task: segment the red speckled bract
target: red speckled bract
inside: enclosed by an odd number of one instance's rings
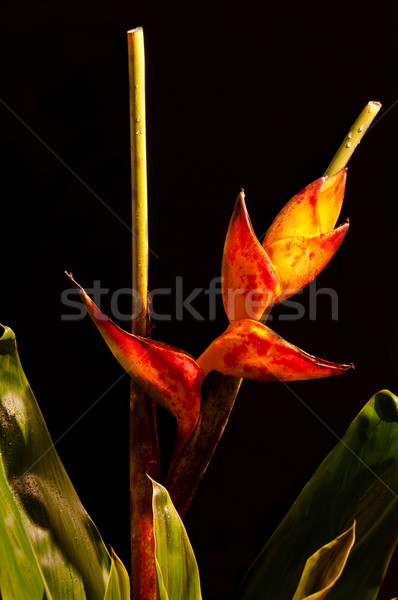
[[[163,343],[131,334],[123,330],[101,312],[82,288],[74,282],[78,289],[89,314],[111,351],[120,364],[145,392],[175,416],[177,423],[176,441],[172,461],[177,457],[190,436],[199,418],[201,399],[200,391],[203,378],[203,372],[192,356],[183,351]]]
[[[352,368],[352,365],[335,363],[314,357],[286,341],[273,331],[258,321],[246,319],[230,325],[224,334],[215,339],[198,360],[206,375],[212,369],[224,374],[261,381],[289,381],[302,380],[326,377],[343,373]]]
[[[344,239],[349,227],[348,221],[334,230],[314,236],[306,237],[302,236],[288,237],[278,240],[267,246],[265,248],[273,263],[278,265],[278,270],[282,283],[282,292],[275,302],[280,302],[292,296],[304,287],[318,275],[328,263],[334,255]]]
[[[268,255],[264,250],[254,233],[245,204],[243,191],[238,196],[228,230],[225,243],[222,265],[222,294],[225,311],[230,321],[236,321],[246,318],[260,319],[264,311],[270,304],[274,303],[280,292],[279,276]]]

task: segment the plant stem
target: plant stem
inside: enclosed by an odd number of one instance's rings
[[[155,600],[157,587],[154,554],[152,503],[152,485],[146,474],[149,474],[154,480],[159,480],[159,462],[155,411],[153,401],[131,380],[130,397],[130,524],[131,546],[131,583],[133,600]],[[147,168],[146,145],[145,96],[145,69],[144,40],[142,27],[128,31],[129,89],[132,193],[132,267],[133,313],[132,332],[143,337],[147,336],[148,247],[147,204]]]
[[[180,516],[184,516],[222,435],[234,405],[242,380],[239,378],[217,374],[214,378],[210,388],[204,400],[199,421],[189,441],[178,458],[166,482],[166,486],[173,501],[175,507]]]
[[[350,129],[342,143],[337,151],[325,173],[326,176],[330,177],[345,167],[348,161],[365,134],[381,107],[381,103],[370,101],[362,111]]]

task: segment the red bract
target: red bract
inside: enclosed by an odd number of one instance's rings
[[[192,356],[167,344],[131,334],[123,330],[101,312],[79,284],[75,282],[72,276],[67,274],[79,290],[83,302],[91,318],[113,354],[120,364],[145,392],[175,416],[177,423],[177,431],[172,463],[177,457],[190,436],[199,418],[201,398],[200,390],[203,379],[203,372]]]
[[[280,292],[279,276],[267,253],[258,241],[252,227],[245,203],[243,190],[237,197],[235,208],[229,226],[225,242],[222,266],[222,294],[224,307],[230,322],[246,318],[260,319],[267,305],[274,303]]]
[[[280,302],[295,294],[317,276],[330,260],[342,242],[348,230],[349,225],[348,221],[335,230],[333,228],[340,212],[343,200],[346,178],[346,169],[342,169],[339,173],[330,177],[323,177],[313,182],[292,198],[280,212],[269,229],[261,246],[254,233],[245,204],[243,191],[239,194],[226,237],[222,267],[222,281],[223,303],[230,322],[246,318],[259,320],[266,308],[276,302]]]
[[[212,369],[224,374],[261,381],[289,381],[319,378],[341,374],[352,368],[353,364],[345,364],[335,363],[314,357],[286,341],[273,331],[258,321],[246,319],[232,323],[224,333],[213,341],[203,354],[199,357],[198,362],[206,376]]]

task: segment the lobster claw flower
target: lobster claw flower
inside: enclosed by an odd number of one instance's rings
[[[245,319],[238,322],[231,323],[227,329],[222,335],[215,339],[197,361],[206,375],[212,370],[218,371],[225,375],[229,375],[261,381],[290,381],[320,378],[341,374],[348,370],[353,368],[353,364],[345,364],[335,363],[317,358],[305,352],[282,338],[276,333],[260,322],[249,319]]]
[[[120,364],[145,392],[173,415],[177,421],[177,429],[175,445],[171,461],[172,465],[186,443],[195,427],[199,417],[201,401],[200,389],[204,377],[202,370],[193,357],[183,351],[161,342],[134,335],[123,330],[101,312],[80,285],[76,283],[71,274],[66,274],[79,290],[81,298],[91,318],[113,354]]]
[[[239,194],[230,223],[224,248],[222,268],[222,289],[224,308],[231,323],[246,318],[259,320],[267,307],[276,302],[280,302],[296,293],[317,276],[330,260],[342,242],[348,230],[349,225],[348,221],[336,229],[333,228],[338,218],[343,200],[346,178],[346,168],[331,177],[323,177],[313,182],[291,199],[278,215],[267,232],[262,245],[255,236],[245,204],[243,191]]]

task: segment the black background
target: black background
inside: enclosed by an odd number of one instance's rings
[[[360,2],[344,3],[235,1],[178,5],[158,2],[49,2],[3,3],[2,14],[0,99],[9,106],[0,105],[1,185],[1,321],[15,330],[25,371],[36,394],[54,440],[70,430],[56,446],[84,504],[106,540],[128,565],[128,382],[126,377],[110,389],[122,372],[88,319],[76,323],[62,320],[61,293],[70,286],[62,271],[70,269],[81,284],[89,288],[95,279],[111,291],[130,286],[130,232],[122,222],[130,223],[128,91],[126,29],[143,25],[146,39],[150,238],[151,244],[150,288],[174,287],[176,275],[183,278],[185,294],[219,276],[223,241],[236,195],[243,186],[256,234],[263,234],[279,209],[294,193],[323,173],[352,122],[369,99],[384,103],[377,121],[351,160],[345,201],[340,221],[350,216],[352,226],[341,249],[318,279],[317,286],[336,289],[339,299],[338,321],[332,321],[328,298],[319,298],[317,320],[310,320],[308,291],[301,296],[307,315],[299,321],[274,320],[272,326],[285,338],[310,352],[331,360],[356,363],[356,371],[342,377],[289,385],[245,383],[221,443],[186,518],[187,527],[199,563],[204,599],[231,600],[248,566],[313,471],[337,440],[330,430],[339,436],[374,392],[385,387],[398,393],[396,292],[398,87],[397,82],[397,20],[389,3]],[[219,301],[217,322],[198,321],[185,311],[183,320],[157,323],[153,336],[198,355],[227,324]],[[28,130],[28,126],[119,216],[119,220]],[[174,290],[171,296],[153,300],[158,313],[174,311]],[[397,594],[398,582],[392,571],[380,599],[386,600]],[[208,299],[202,292],[193,305],[206,318]],[[79,417],[98,399],[102,399],[78,422]],[[173,422],[162,415],[162,423],[172,429]],[[101,307],[109,313],[109,294]],[[164,445],[172,435],[163,431]]]

